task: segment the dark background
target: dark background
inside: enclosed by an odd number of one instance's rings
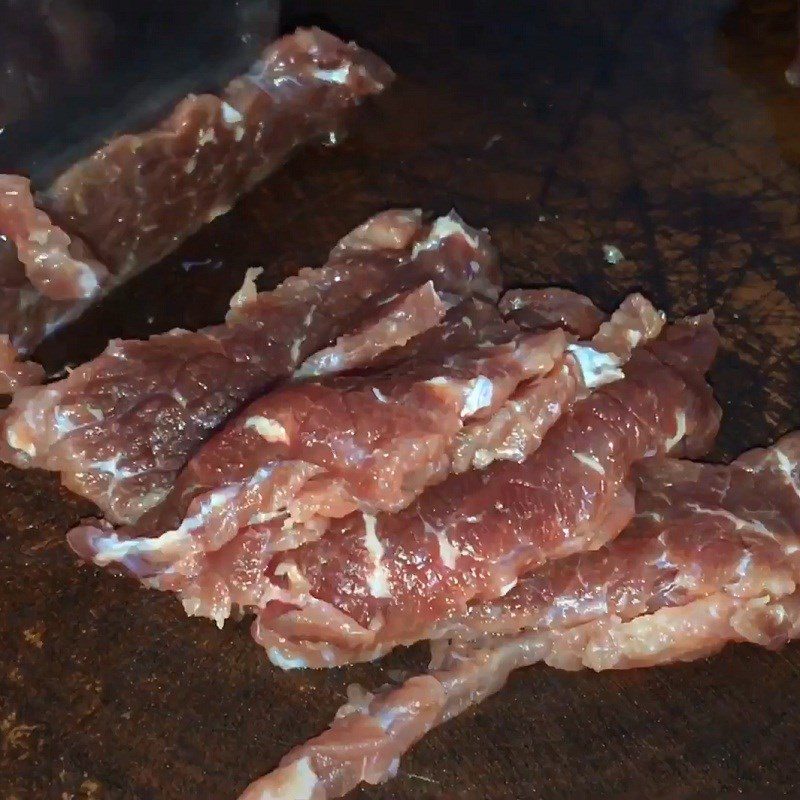
[[[788,0],[681,2],[658,0],[444,2],[343,0],[292,5],[285,20],[314,20],[381,53],[400,73],[396,86],[358,117],[349,140],[336,149],[310,148],[166,261],[128,285],[39,351],[52,371],[91,356],[112,336],[141,336],[179,324],[194,327],[218,320],[247,266],[264,265],[264,288],[304,265],[320,264],[332,242],[368,215],[390,205],[419,205],[437,213],[454,206],[472,224],[488,226],[501,252],[510,285],[555,284],[576,287],[609,309],[632,289],[641,289],[672,316],[714,308],[725,346],[711,377],[726,414],[715,458],[729,458],[800,425],[800,315],[797,262],[800,255],[800,96],[782,78],[795,46],[794,6]],[[231,800],[253,778],[273,767],[287,749],[324,728],[353,680],[372,688],[424,663],[423,648],[394,655],[383,664],[322,672],[283,673],[271,667],[249,637],[247,624],[230,623],[220,633],[207,621],[187,620],[177,602],[77,562],[63,542],[64,531],[91,508],[59,488],[52,476],[0,468],[0,799]],[[405,760],[394,783],[354,793],[363,798],[494,800],[800,798],[799,646],[773,653],[738,645],[711,659],[667,668],[595,675],[533,668],[517,673],[502,693],[427,737]],[[602,260],[602,244],[617,245],[627,258],[615,267]]]

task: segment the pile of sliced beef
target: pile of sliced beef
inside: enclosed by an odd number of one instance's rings
[[[403,753],[431,729],[501,688],[512,669],[539,662],[569,670],[641,667],[706,656],[735,641],[775,648],[797,635],[800,617],[800,434],[790,434],[768,449],[751,451],[727,466],[698,463],[713,446],[721,415],[706,379],[719,342],[710,314],[670,322],[640,294],[628,295],[609,316],[578,294],[559,288],[503,291],[497,256],[487,233],[468,226],[454,213],[433,220],[417,210],[397,209],[377,214],[336,244],[324,266],[304,269],[271,291],[258,291],[250,273],[222,323],[199,331],[176,330],[144,340],[113,341],[102,354],[52,384],[20,388],[42,378],[35,365],[16,360],[13,329],[0,338],[0,369],[15,397],[0,419],[0,458],[19,467],[58,471],[65,486],[93,501],[100,512],[67,534],[72,548],[85,560],[122,569],[149,587],[175,594],[188,612],[222,624],[235,613],[252,619],[252,636],[277,668],[322,668],[379,658],[397,646],[431,641],[430,671],[374,695],[355,686],[328,731],[289,752],[277,769],[245,790],[241,800],[325,800],[394,776]],[[262,176],[298,142],[320,133],[355,97],[375,91],[390,73],[376,59],[319,32],[301,32],[276,44],[260,66],[256,83],[230,85],[224,98],[194,98],[141,143],[118,142],[61,178],[36,206],[25,181],[8,179],[0,220],[16,246],[21,286],[54,304],[83,303],[109,283],[155,260]],[[182,174],[169,205],[192,204],[175,217],[150,202],[158,183],[115,183],[108,214],[125,213],[131,227],[111,233],[99,213],[104,171],[113,163],[122,175],[133,158],[164,158],[165,174]],[[317,115],[280,137],[262,105],[310,103]],[[226,163],[236,164],[230,183],[198,195],[193,178]],[[191,149],[175,139],[195,130],[212,137]],[[71,237],[48,222],[51,212],[77,233]]]

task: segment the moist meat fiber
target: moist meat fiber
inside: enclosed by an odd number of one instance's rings
[[[367,319],[377,320],[395,310],[389,300],[432,281],[435,290],[454,297],[480,296],[496,300],[500,287],[495,252],[486,234],[468,227],[454,213],[427,225],[417,210],[394,210],[378,214],[339,243],[322,269],[304,269],[271,292],[256,293],[250,282],[236,297],[224,323],[195,333],[179,329],[147,340],[115,341],[97,358],[75,369],[67,378],[39,389],[22,389],[0,419],[0,457],[14,465],[58,471],[66,487],[94,501],[111,521],[131,523],[165,497],[188,458],[244,402],[290,375],[310,356]],[[373,354],[356,349],[340,362],[341,369],[359,367],[359,359]],[[408,332],[399,329],[399,339],[386,338],[384,346],[402,345]]]
[[[151,536],[132,538],[133,530],[110,535],[100,527],[83,527],[70,533],[70,542],[81,554],[103,564],[118,560],[150,585],[179,591],[188,609],[222,621],[230,614],[231,598],[243,608],[257,602],[261,589],[257,580],[246,586],[244,576],[255,573],[256,547],[264,564],[272,551],[289,549],[322,536],[330,522],[357,510],[370,514],[406,507],[427,485],[440,481],[449,474],[455,438],[466,420],[491,414],[523,379],[551,370],[568,343],[561,330],[539,334],[522,334],[508,343],[468,350],[436,360],[401,365],[396,371],[289,384],[251,403],[188,463],[171,494],[135,527]]]
[[[719,411],[704,380],[691,381],[644,349],[636,349],[621,381],[601,386],[554,425],[539,449],[521,463],[498,461],[483,470],[465,472],[427,490],[409,507],[395,515],[354,514],[333,526],[322,540],[273,556],[265,571],[264,600],[272,599],[255,619],[254,634],[276,664],[326,666],[347,661],[373,659],[395,646],[423,639],[441,618],[461,613],[469,602],[505,594],[522,574],[547,561],[604,544],[629,521],[631,499],[627,478],[631,465],[647,455],[672,451],[696,455],[706,452],[719,424]],[[699,326],[694,338],[682,341],[688,352],[704,334]]]
[[[429,640],[432,658],[426,673],[371,692],[354,685],[327,731],[290,751],[275,769],[246,788],[239,800],[330,800],[397,775],[402,756],[429,731],[499,691],[513,670],[538,663],[566,670],[629,669],[697,659],[736,641],[777,648],[800,634],[800,431],[724,465],[698,463],[711,449],[722,416],[706,377],[720,344],[711,313],[671,322],[638,292],[628,295],[610,316],[577,292],[556,287],[503,291],[499,259],[487,232],[468,226],[455,212],[427,221],[419,209],[391,209],[375,215],[340,239],[319,268],[304,268],[270,291],[258,291],[259,268],[248,269],[222,323],[196,331],[177,329],[142,340],[113,340],[103,353],[47,386],[43,368],[24,359],[42,339],[137,273],[160,260],[282,164],[298,146],[313,140],[336,142],[349,112],[365,98],[382,92],[395,76],[379,58],[316,28],[300,30],[271,44],[249,72],[215,94],[189,95],[158,127],[117,137],[35,194],[22,176],[0,175],[0,394],[12,398],[0,414],[0,459],[18,467],[56,471],[64,486],[95,503],[100,513],[69,531],[68,544],[86,561],[122,569],[146,587],[173,593],[189,614],[223,622],[248,615],[253,639],[279,669],[325,668],[375,660],[395,648]]]
[[[264,589],[259,578],[274,551],[292,549],[322,536],[331,521],[358,510],[363,514],[400,511],[427,487],[458,471],[455,462],[465,432],[503,415],[519,387],[540,376],[565,372],[564,357],[570,337],[560,327],[543,333],[520,334],[500,345],[487,341],[467,316],[476,337],[475,347],[449,355],[447,348],[435,348],[428,358],[402,364],[389,371],[285,386],[250,404],[186,466],[170,496],[132,530],[113,532],[103,523],[85,524],[69,534],[70,543],[82,556],[102,565],[118,560],[149,586],[176,591],[190,613],[212,617],[220,624],[229,616],[232,604],[245,608],[258,605]],[[634,345],[658,334],[664,317],[639,295],[632,295],[595,336],[598,351],[582,344],[580,359],[570,356],[571,383],[587,395],[598,385],[622,378],[618,365],[628,360]],[[590,355],[608,360],[603,375],[592,369],[584,380],[580,364]],[[504,440],[486,461],[510,457]],[[526,455],[536,447],[520,441]],[[544,432],[533,433],[537,447]]]
[[[366,97],[381,92],[394,78],[390,68],[375,56],[316,28],[302,29],[271,44],[247,75],[234,79],[219,95],[189,95],[160,126],[142,133],[121,135],[92,155],[75,164],[35,197],[39,208],[34,207],[25,179],[0,175],[0,235],[13,226],[10,248],[0,248],[0,334],[8,335],[17,350],[27,353],[47,334],[80,314],[89,304],[174,250],[178,245],[207,222],[228,211],[238,198],[281,165],[298,146],[317,139],[335,141],[350,111]]]
[[[8,337],[0,334],[0,394],[10,394],[25,386],[37,385],[44,380],[44,371],[41,366],[33,362],[25,362],[20,360],[18,354],[11,344]]]
[[[252,783],[239,800],[288,800],[302,796],[325,800],[342,796],[362,782],[380,783],[396,774],[401,756],[427,732],[499,690],[512,670],[542,661],[561,668],[619,669],[693,659],[715,652],[728,643],[744,641],[774,648],[800,635],[800,559],[800,436],[795,432],[768,449],[751,451],[728,467],[668,459],[644,460],[635,471],[636,516],[617,539],[600,549],[552,562],[523,580],[504,598],[474,605],[462,619],[437,632],[431,672],[373,694],[353,686],[348,689],[349,700],[326,732],[289,752],[274,772]]]

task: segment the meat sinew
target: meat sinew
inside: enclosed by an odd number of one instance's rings
[[[373,695],[351,686],[348,700],[327,732],[290,752],[273,773],[252,783],[239,800],[340,797],[361,782],[379,783],[395,774],[405,751],[435,726],[455,716],[501,688],[512,670],[541,661],[567,669],[587,667],[597,670],[662,664],[705,656],[732,642],[744,641],[774,648],[800,635],[800,557],[800,434],[794,433],[767,450],[750,451],[728,467],[665,459],[645,460],[636,471],[636,516],[626,530],[606,547],[554,562],[524,579],[505,598],[473,606],[462,621],[439,634],[467,637],[454,643],[434,642],[434,671]]]
[[[16,349],[27,352],[50,331],[81,313],[90,302],[166,255],[205,223],[228,210],[241,195],[277,168],[301,144],[319,138],[334,141],[349,111],[366,97],[381,92],[393,78],[391,70],[377,57],[318,29],[300,30],[271,44],[248,74],[232,81],[219,96],[208,94],[187,96],[159,126],[143,133],[122,135],[89,157],[75,164],[35,197],[42,211],[1,193],[0,224],[10,213],[27,216],[26,224],[38,238],[15,237],[19,255],[0,260],[0,334],[9,335]],[[105,266],[92,259],[74,234],[78,234]],[[45,211],[71,235],[42,220]],[[19,280],[20,262],[24,263],[27,280]]]
[[[256,293],[251,277],[233,301],[225,323],[194,333],[180,329],[142,341],[113,341],[102,355],[72,371],[68,378],[39,389],[19,390],[0,421],[0,457],[20,467],[38,467],[60,472],[65,486],[95,502],[112,521],[131,523],[166,496],[177,474],[195,450],[247,400],[296,370],[308,357],[370,318],[373,326],[396,310],[389,300],[432,281],[435,290],[457,297],[497,297],[499,277],[495,253],[486,235],[467,226],[453,214],[425,225],[419,211],[396,210],[381,213],[344,238],[321,269],[304,269],[271,292]],[[374,354],[357,348],[338,361],[340,369],[359,367],[361,357]],[[383,345],[402,345],[408,330],[398,328],[398,339],[387,336]]]
[[[376,657],[396,645],[424,639],[441,619],[462,614],[469,603],[506,594],[522,574],[548,561],[600,546],[617,535],[633,515],[628,476],[632,464],[646,456],[673,451],[697,456],[707,450],[719,424],[719,410],[701,376],[693,380],[640,347],[625,367],[625,379],[600,387],[554,425],[539,449],[521,463],[499,461],[482,470],[463,473],[427,490],[418,500],[396,515],[354,514],[329,529],[324,539],[272,557],[264,571],[262,597],[266,604],[254,622],[254,634],[274,663],[283,666],[321,666]],[[678,340],[686,355],[704,345],[703,338],[715,336],[708,323],[694,326],[694,336]]]

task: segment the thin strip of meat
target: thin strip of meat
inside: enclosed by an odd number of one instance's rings
[[[501,689],[512,670],[542,661],[561,668],[619,669],[689,660],[715,652],[730,642],[745,641],[774,648],[800,635],[800,459],[800,434],[794,433],[767,450],[750,451],[729,467],[668,460],[644,461],[637,474],[636,518],[620,537],[602,549],[555,562],[526,579],[505,599],[476,606],[463,633],[508,632],[509,636],[456,643],[434,642],[434,671],[412,678],[401,686],[371,694],[351,686],[348,700],[327,732],[290,752],[273,773],[252,783],[239,800],[287,800],[304,796],[324,800],[342,796],[361,782],[380,783],[396,773],[403,752],[433,728]]]
[[[656,338],[664,326],[665,318],[642,295],[634,294],[628,297],[610,319],[593,329],[591,342],[573,346],[563,357],[557,368],[546,375],[521,385],[497,413],[487,420],[476,421],[461,430],[454,460],[454,471],[462,472],[472,467],[481,469],[497,459],[521,461],[537,449],[546,433],[564,412],[599,385],[617,379],[621,374],[619,367],[627,362],[636,346]],[[591,329],[587,322],[580,327],[585,331]]]
[[[505,293],[500,302],[500,310],[505,318],[512,320],[525,330],[544,330],[559,327],[564,328],[582,339],[589,339],[594,335],[601,324],[607,319],[607,315],[595,306],[589,298],[570,290],[556,287],[549,287],[540,289],[511,290]]]
[[[144,516],[134,530],[114,531],[95,520],[70,532],[69,541],[79,554],[101,565],[119,561],[151,587],[178,591],[190,612],[212,617],[221,625],[230,613],[232,602],[245,608],[258,603],[263,589],[258,575],[275,551],[293,548],[322,536],[331,521],[357,511],[370,515],[401,510],[430,485],[449,475],[455,437],[466,420],[492,414],[522,380],[551,370],[568,344],[567,335],[560,329],[541,334],[523,334],[505,344],[459,352],[441,359],[402,365],[394,372],[288,384],[251,403],[188,463],[170,496],[152,513]]]
[[[219,95],[189,95],[161,125],[144,133],[123,135],[65,172],[38,198],[43,207],[83,236],[116,272],[155,263],[208,221],[228,211],[239,196],[274,171],[299,144],[318,138],[335,138],[341,127],[343,116],[364,97],[381,92],[394,77],[389,67],[374,55],[318,29],[301,29],[269,45],[247,75],[233,80]]]
[[[643,457],[668,452],[696,455],[708,450],[721,415],[706,383],[687,381],[681,372],[665,365],[645,348],[638,348],[626,366],[624,379],[601,387],[579,403],[553,427],[539,449],[523,462],[497,461],[484,470],[463,473],[427,490],[415,503],[396,515],[355,514],[332,526],[323,539],[272,558],[264,574],[264,609],[257,614],[253,632],[274,663],[283,666],[322,666],[377,657],[394,646],[424,639],[442,619],[462,614],[469,603],[505,595],[521,575],[550,560],[597,547],[614,538],[632,517],[632,502],[627,480],[631,466]],[[697,326],[694,339],[681,340],[688,352],[704,338],[704,326]]]
[[[520,333],[520,329],[515,323],[504,321],[499,312],[496,303],[471,297],[448,309],[442,322],[409,340],[405,345],[389,348],[371,360],[369,366],[370,371],[381,371],[394,368],[401,364],[440,360],[449,355],[479,347],[487,347],[508,342]]]
[[[366,319],[385,316],[385,300],[431,281],[437,291],[459,296],[496,298],[500,279],[496,255],[486,234],[468,227],[454,214],[424,225],[419,211],[393,210],[377,215],[340,242],[323,268],[304,269],[272,291],[256,294],[251,280],[235,297],[225,323],[195,333],[179,329],[147,340],[113,341],[102,355],[72,371],[67,378],[39,389],[21,389],[0,419],[0,458],[21,467],[37,467],[60,472],[64,485],[95,502],[111,521],[131,523],[162,500],[174,484],[176,475],[196,449],[246,401],[292,373],[305,359]],[[344,359],[342,368],[358,367],[359,352],[351,361]]]
[[[19,355],[12,346],[7,336],[0,335],[0,394],[11,394],[23,387],[37,385],[43,381],[45,373],[41,366],[33,362],[20,360]]]
[[[16,259],[0,261],[0,286],[3,290],[0,327],[19,351],[28,352],[46,335],[87,308],[89,295],[96,299],[165,256],[208,221],[229,210],[238,198],[282,164],[299,145],[317,139],[335,141],[349,112],[366,97],[379,93],[393,80],[392,70],[377,57],[318,29],[300,30],[271,44],[248,74],[232,81],[219,96],[208,94],[187,96],[159,126],[145,132],[120,136],[92,155],[76,163],[36,197],[38,219],[46,212],[73,238],[72,262],[56,254],[68,252],[59,229],[37,221],[35,230],[48,233],[48,240],[37,245],[57,244],[46,260],[30,258],[27,240],[20,240],[19,259],[26,264],[29,280],[11,282],[10,273],[17,273]],[[98,263],[75,250],[76,233],[112,273],[101,272]],[[77,258],[90,268],[76,273]],[[17,215],[33,205],[12,208]]]
[[[18,258],[24,266],[26,276],[34,288],[44,296],[56,300],[77,300],[89,298],[98,293],[108,274],[106,269],[98,261],[86,256],[86,248],[80,240],[73,240],[62,230],[51,222],[47,214],[35,207],[31,193],[28,179],[13,175],[0,175],[0,234],[6,237],[15,245]]]
[[[421,287],[402,294],[398,298],[388,301],[385,312],[376,323],[371,321],[352,332],[344,334],[332,346],[319,351],[308,358],[296,372],[296,377],[315,377],[340,372],[352,363],[368,364],[388,349],[404,346],[409,340],[440,323],[446,314],[448,304],[435,290],[433,282],[429,281]]]

